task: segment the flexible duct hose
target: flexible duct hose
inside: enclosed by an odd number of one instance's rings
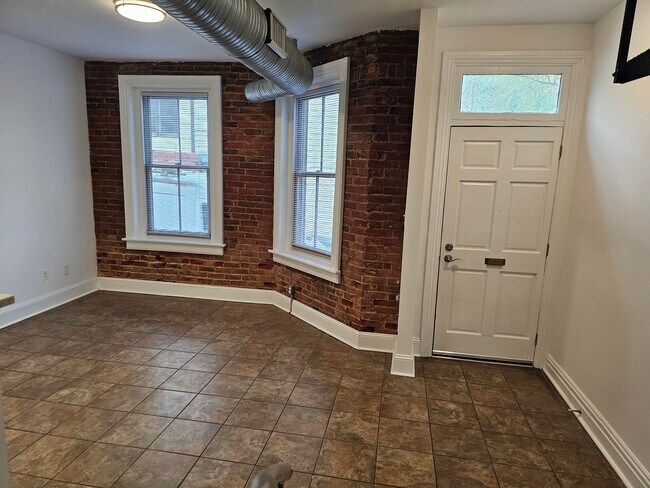
[[[298,49],[294,42],[287,42],[287,57],[283,59],[266,45],[267,29],[267,21],[265,12],[255,0],[153,0],[153,2],[179,21],[238,60],[265,79],[249,83],[245,90],[247,99],[253,102],[263,102],[287,95],[299,95],[308,90],[313,80],[313,70],[311,64]]]

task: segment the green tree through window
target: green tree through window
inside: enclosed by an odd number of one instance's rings
[[[559,112],[559,100],[562,75],[558,74],[465,74],[462,78],[461,99],[460,112],[465,113],[509,113],[532,114],[555,114]]]

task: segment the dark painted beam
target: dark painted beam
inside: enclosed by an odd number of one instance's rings
[[[628,61],[629,51],[635,15],[637,0],[627,0],[624,16],[618,55],[616,66],[616,70],[613,75],[614,79],[614,83],[623,84],[650,75],[650,49]]]

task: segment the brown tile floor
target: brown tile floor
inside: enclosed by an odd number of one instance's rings
[[[389,376],[389,355],[356,351],[273,307],[188,299],[99,292],[0,331],[0,373],[13,486],[22,487],[243,487],[261,467],[283,460],[297,471],[287,487],[531,487],[594,488],[622,486],[584,431],[542,375],[530,369],[434,359],[418,361],[416,379]]]

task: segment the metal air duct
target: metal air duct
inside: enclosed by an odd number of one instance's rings
[[[249,83],[245,90],[246,98],[253,102],[263,102],[287,95],[299,95],[308,90],[313,80],[313,69],[309,62],[297,48],[296,44],[290,40],[286,43],[287,57],[283,58],[267,45],[268,33],[268,21],[264,9],[254,0],[153,0],[153,2],[179,21],[238,60],[265,79]]]

